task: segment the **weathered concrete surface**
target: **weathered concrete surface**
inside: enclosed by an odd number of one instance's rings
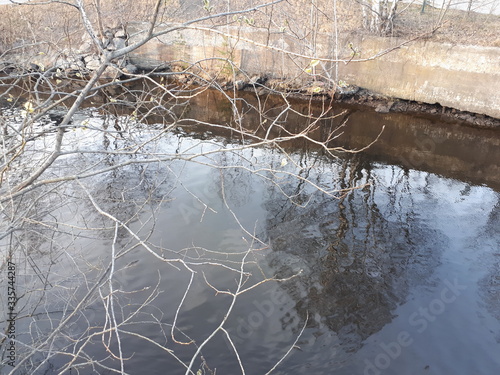
[[[352,62],[338,62],[338,76],[336,76],[335,64],[323,62],[311,68],[311,59],[301,56],[314,56],[318,58],[335,58],[334,38],[330,35],[321,34],[316,36],[314,50],[308,42],[298,40],[279,32],[269,34],[265,31],[249,28],[245,29],[225,27],[219,31],[231,34],[231,38],[209,30],[185,30],[169,33],[142,47],[130,56],[132,63],[140,67],[147,68],[173,61],[176,65],[188,68],[190,63],[200,61],[198,73],[229,77],[234,80],[260,75],[286,82],[289,87],[305,87],[312,81],[323,81],[327,84],[336,81],[341,81],[392,97],[434,104],[438,103],[444,106],[500,118],[500,48],[441,44],[423,40],[416,41],[369,61],[356,61],[370,58],[384,51],[400,46],[405,41],[397,38],[342,36],[339,41],[339,58]],[[283,50],[293,52],[286,55]],[[353,51],[359,52],[352,58]],[[132,35],[134,30],[128,30]]]
[[[433,103],[466,111],[485,114],[500,119],[500,48],[494,47],[462,46],[436,43],[421,40],[400,48],[372,61],[351,63],[340,67],[341,77],[350,83],[387,95],[409,100]],[[371,56],[382,50],[389,49],[400,44],[402,40],[371,37],[357,40],[355,45],[361,52],[361,58]]]

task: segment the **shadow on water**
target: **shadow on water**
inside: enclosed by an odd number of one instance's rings
[[[314,197],[305,208],[288,204],[277,194],[265,204],[270,214],[268,220],[268,231],[273,252],[269,257],[271,265],[281,273],[287,274],[293,271],[288,264],[291,258],[299,258],[307,270],[296,286],[292,283],[290,294],[296,296],[298,312],[304,320],[307,313],[319,315],[322,324],[338,334],[339,344],[345,352],[356,352],[366,338],[375,333],[392,320],[396,306],[405,302],[412,287],[429,282],[433,271],[439,264],[445,238],[417,216],[410,190],[404,196],[401,190],[409,188],[408,175],[402,173],[395,186],[387,187],[374,185],[371,162],[360,156],[356,156],[342,162],[343,185],[372,183],[364,188],[337,201]],[[389,212],[386,205],[388,201],[399,209]],[[385,195],[386,200],[380,201],[379,195]]]

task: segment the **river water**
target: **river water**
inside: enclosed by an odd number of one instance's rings
[[[64,373],[107,374],[120,369],[119,350],[123,353],[126,374],[183,374],[197,348],[223,320],[231,305],[231,293],[254,286],[238,297],[224,326],[227,335],[220,331],[201,351],[207,366],[195,359],[192,373],[237,374],[265,374],[276,365],[273,374],[496,374],[500,369],[500,132],[400,114],[378,114],[358,107],[339,108],[340,117],[323,120],[312,131],[313,137],[342,125],[330,145],[361,150],[383,131],[375,144],[360,153],[338,152],[332,157],[301,139],[276,147],[246,147],[236,134],[208,127],[191,128],[188,121],[165,133],[160,120],[150,115],[145,123],[132,122],[130,114],[118,116],[120,135],[102,131],[103,126],[117,122],[92,108],[83,109],[74,120],[75,127],[67,132],[65,150],[80,150],[59,159],[46,177],[64,175],[124,164],[121,168],[46,190],[36,205],[39,221],[26,224],[23,240],[30,258],[50,281],[44,306],[35,308],[41,315],[18,321],[19,339],[33,344],[71,313],[109,264],[113,254],[121,254],[113,264],[114,318],[110,323],[109,284],[105,282],[42,352],[51,359],[44,362],[42,353],[31,362],[37,373],[58,373],[72,358],[77,357]],[[230,121],[232,114],[220,94],[211,92],[196,98],[184,110],[186,116],[220,124]],[[38,282],[32,267],[26,266],[18,282],[26,289]],[[289,115],[284,128],[297,130],[308,121],[306,117]],[[118,336],[98,333],[111,324],[120,324]],[[296,101],[293,108],[307,115],[310,104]],[[52,142],[49,135],[38,141],[49,149]],[[246,272],[238,288],[241,268]],[[140,144],[141,152],[129,153]],[[28,257],[19,253],[19,262]]]

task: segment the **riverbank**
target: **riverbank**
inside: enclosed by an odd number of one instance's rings
[[[500,129],[500,119],[476,113],[459,110],[437,104],[433,104],[401,99],[383,95],[354,85],[344,85],[333,88],[313,81],[302,86],[298,85],[293,85],[288,82],[269,78],[265,76],[254,76],[246,81],[242,80],[234,81],[222,78],[211,81],[211,86],[216,89],[226,91],[230,95],[238,95],[238,92],[248,92],[260,97],[269,96],[284,96],[288,98],[305,102],[325,102],[332,106],[345,104],[358,107],[366,111],[373,111],[379,113],[400,113],[425,118],[432,121],[455,123],[476,128],[495,129]],[[159,82],[166,78],[174,87],[183,88],[197,86],[206,86],[207,82],[196,75],[183,72],[177,67],[163,66],[161,71],[139,71],[138,74],[147,74]],[[91,72],[87,70],[84,75],[77,70],[67,71],[64,77],[53,75],[49,80],[62,92],[78,91],[82,89]],[[125,82],[133,77],[126,75],[119,75],[111,79]],[[0,105],[7,106],[12,103],[8,97],[0,97]],[[34,73],[9,65],[14,70],[27,74]],[[8,80],[9,75],[0,74],[0,80]],[[109,83],[110,77],[100,80],[104,84]]]
[[[361,12],[340,6],[338,17],[342,20],[332,32],[332,23],[318,22],[317,27],[304,25],[304,32],[315,31],[309,36],[301,38],[296,28],[304,14],[298,14],[301,8],[287,3],[279,6],[290,7],[290,19],[298,24],[264,29],[261,25],[265,17],[231,19],[228,24],[186,26],[178,23],[164,22],[156,28],[156,32],[166,31],[117,62],[103,74],[105,79],[117,79],[122,76],[161,71],[183,84],[214,85],[225,89],[252,90],[259,94],[276,93],[316,100],[332,100],[371,107],[378,112],[405,112],[452,121],[466,122],[479,127],[498,127],[500,116],[500,73],[497,68],[500,57],[500,44],[491,29],[498,17],[448,11],[455,17],[435,28],[436,18],[441,14],[430,8],[422,15],[417,8],[411,7],[398,16],[393,35],[380,37],[359,30]],[[20,73],[56,71],[59,79],[90,75],[99,67],[103,60],[97,53],[90,36],[79,37],[49,48],[47,43],[44,50],[22,48],[20,54],[3,54],[2,59],[13,64],[0,63],[0,71]],[[125,28],[121,26],[105,30],[106,37],[101,38],[107,54],[138,41],[148,27],[147,23],[130,21]],[[204,11],[198,8],[194,13],[184,12],[179,20],[200,16]],[[484,26],[472,32],[478,23]]]
[[[305,101],[322,101],[326,102],[346,104],[368,108],[379,113],[402,113],[437,121],[451,122],[479,128],[500,129],[500,119],[485,115],[471,112],[457,110],[457,109],[440,105],[400,99],[382,95],[372,91],[355,86],[338,87],[335,91],[322,89],[321,93],[315,93],[311,91],[316,87],[312,84],[302,87],[290,87],[284,93],[289,97]],[[265,82],[252,85],[246,85],[242,90],[255,92],[259,95],[272,94],[280,95],[283,94],[283,85],[278,82],[270,82],[270,87]],[[220,82],[225,88],[230,90],[234,88],[234,83]],[[280,87],[278,91],[272,87],[277,85]]]
[[[454,108],[446,107],[439,104],[430,104],[426,103],[392,98],[377,94],[361,88],[358,93],[348,97],[342,98],[341,102],[350,104],[366,106],[372,108],[377,112],[384,113],[394,112],[395,113],[404,113],[427,118],[431,120],[449,122],[455,122],[463,125],[481,128],[500,129],[500,119],[476,113],[458,110]]]

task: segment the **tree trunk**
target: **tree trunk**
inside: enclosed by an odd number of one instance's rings
[[[396,16],[397,5],[402,0],[394,0],[391,2],[388,0],[362,0],[361,3],[363,19],[363,27],[377,34],[389,34],[393,29],[393,22]]]

